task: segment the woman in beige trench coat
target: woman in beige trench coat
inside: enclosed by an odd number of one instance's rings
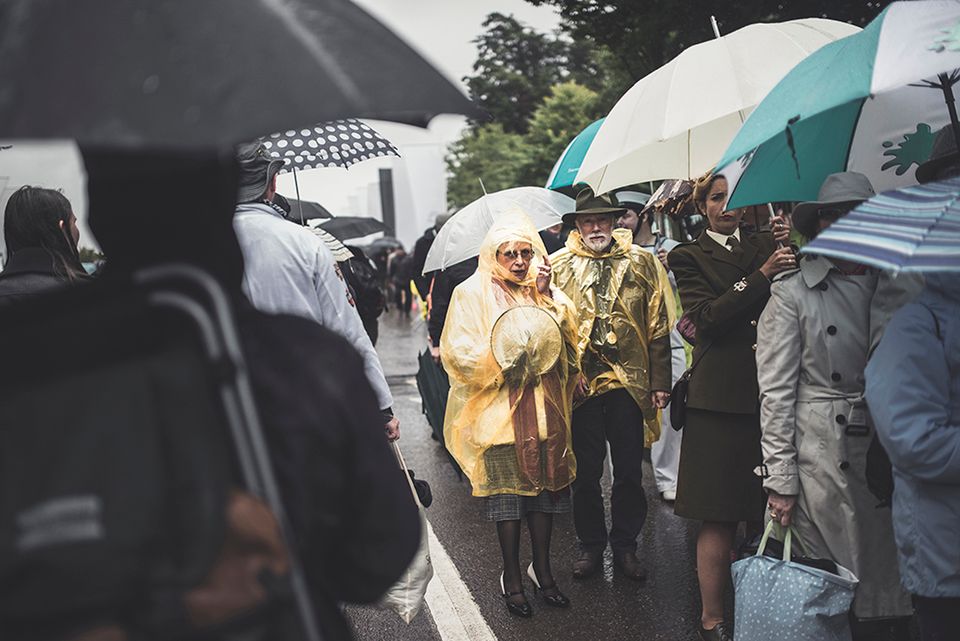
[[[771,518],[793,526],[813,557],[830,558],[853,572],[860,580],[853,607],[855,639],[865,637],[882,622],[861,620],[906,617],[913,613],[908,594],[900,587],[890,508],[877,508],[878,500],[868,491],[865,474],[867,450],[874,432],[864,401],[864,372],[869,352],[892,313],[920,288],[916,280],[892,278],[857,265],[810,255],[802,259],[797,270],[774,281],[770,299],[759,321],[757,346],[758,381],[760,393],[764,488],[770,493]],[[826,209],[814,209],[807,221],[793,217],[796,228],[810,237],[836,219]],[[819,211],[824,211],[828,219],[818,221]],[[896,625],[905,634],[905,620]]]

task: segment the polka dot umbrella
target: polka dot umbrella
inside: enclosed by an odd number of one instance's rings
[[[348,167],[358,162],[373,158],[392,155],[399,157],[398,149],[379,133],[358,119],[344,119],[319,124],[312,127],[275,133],[264,139],[264,144],[272,157],[286,159],[286,163],[280,172],[329,167]]]

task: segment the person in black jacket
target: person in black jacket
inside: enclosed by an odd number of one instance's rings
[[[286,314],[270,314],[256,310],[242,292],[243,260],[233,225],[236,181],[219,157],[149,157],[85,152],[92,228],[110,259],[102,278],[126,278],[137,270],[174,261],[201,268],[214,277],[227,293],[238,320],[241,342],[272,463],[311,591],[325,641],[346,641],[352,637],[338,606],[340,602],[373,603],[402,576],[418,549],[421,534],[418,512],[403,474],[384,437],[383,421],[358,353],[345,340],[313,321]],[[151,235],[141,232],[150,221]]]
[[[88,279],[79,258],[78,249],[79,233],[77,222],[70,203],[63,194],[55,190],[24,185],[10,196],[5,210],[4,235],[9,257],[0,278],[0,301],[13,301],[53,288]]]
[[[441,364],[441,357],[439,348],[440,338],[445,322],[450,300],[455,287],[467,279],[476,271],[478,264],[478,257],[472,257],[448,267],[444,270],[435,272],[432,288],[430,312],[428,320],[428,330],[431,355],[436,363]]]
[[[428,253],[438,233],[446,221],[450,218],[451,214],[442,213],[437,215],[434,226],[425,230],[424,234],[417,240],[414,246],[413,259],[411,268],[413,280],[419,295],[423,302],[427,300],[432,279],[437,272],[422,273]]]
[[[760,523],[765,498],[754,468],[762,462],[760,443],[759,397],[755,356],[758,320],[770,295],[770,281],[777,273],[796,267],[793,249],[776,245],[788,243],[789,227],[781,216],[773,218],[774,233],[742,234],[740,227],[743,210],[725,210],[728,194],[727,179],[721,175],[708,175],[699,180],[693,193],[696,206],[710,223],[695,241],[677,246],[668,256],[669,265],[675,275],[684,311],[696,326],[696,346],[693,356],[694,371],[689,383],[686,424],[683,430],[675,511],[676,515],[703,521],[697,540],[697,570],[702,602],[699,635],[705,641],[728,641],[733,639],[731,627],[724,621],[723,594],[729,580],[730,558],[738,522]]]

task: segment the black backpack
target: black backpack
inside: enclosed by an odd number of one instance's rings
[[[346,262],[347,269],[350,273],[348,277],[349,283],[353,289],[358,311],[361,317],[365,319],[376,319],[384,312],[386,302],[385,295],[380,285],[380,281],[376,270],[367,258],[361,254],[359,256],[355,255]]]
[[[213,279],[169,273],[158,283],[90,284],[0,309],[0,491],[0,638],[22,641],[123,640],[317,639],[312,612],[303,612],[302,574],[291,546],[257,421],[227,301],[201,292]]]

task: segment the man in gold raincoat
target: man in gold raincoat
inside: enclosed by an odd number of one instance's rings
[[[608,541],[614,552],[614,566],[628,577],[640,581],[646,576],[636,557],[637,539],[646,517],[647,505],[642,483],[642,450],[657,440],[661,431],[658,411],[667,405],[671,383],[670,331],[674,320],[674,302],[666,272],[656,258],[633,245],[630,230],[613,230],[615,220],[624,210],[609,196],[596,197],[589,188],[578,194],[576,211],[564,216],[564,222],[575,222],[577,229],[570,233],[565,247],[551,256],[556,284],[571,298],[579,314],[577,351],[582,374],[572,424],[572,439],[579,472],[573,486],[574,519],[581,552],[573,567],[574,578],[585,578],[597,572]],[[609,441],[614,476],[611,500],[612,527],[608,534],[600,480]]]
[[[539,586],[548,605],[567,608],[569,600],[559,592],[550,567],[549,548],[553,514],[570,511],[569,487],[577,472],[569,434],[574,390],[577,383],[576,318],[571,301],[551,283],[551,268],[538,232],[522,212],[508,212],[488,231],[481,247],[477,272],[454,289],[440,342],[441,359],[451,383],[444,423],[445,444],[471,482],[474,496],[485,497],[487,519],[496,522],[504,564],[501,587],[509,612],[526,618],[532,611],[523,594],[519,561],[520,521],[526,516],[530,530],[534,560],[526,572]]]

